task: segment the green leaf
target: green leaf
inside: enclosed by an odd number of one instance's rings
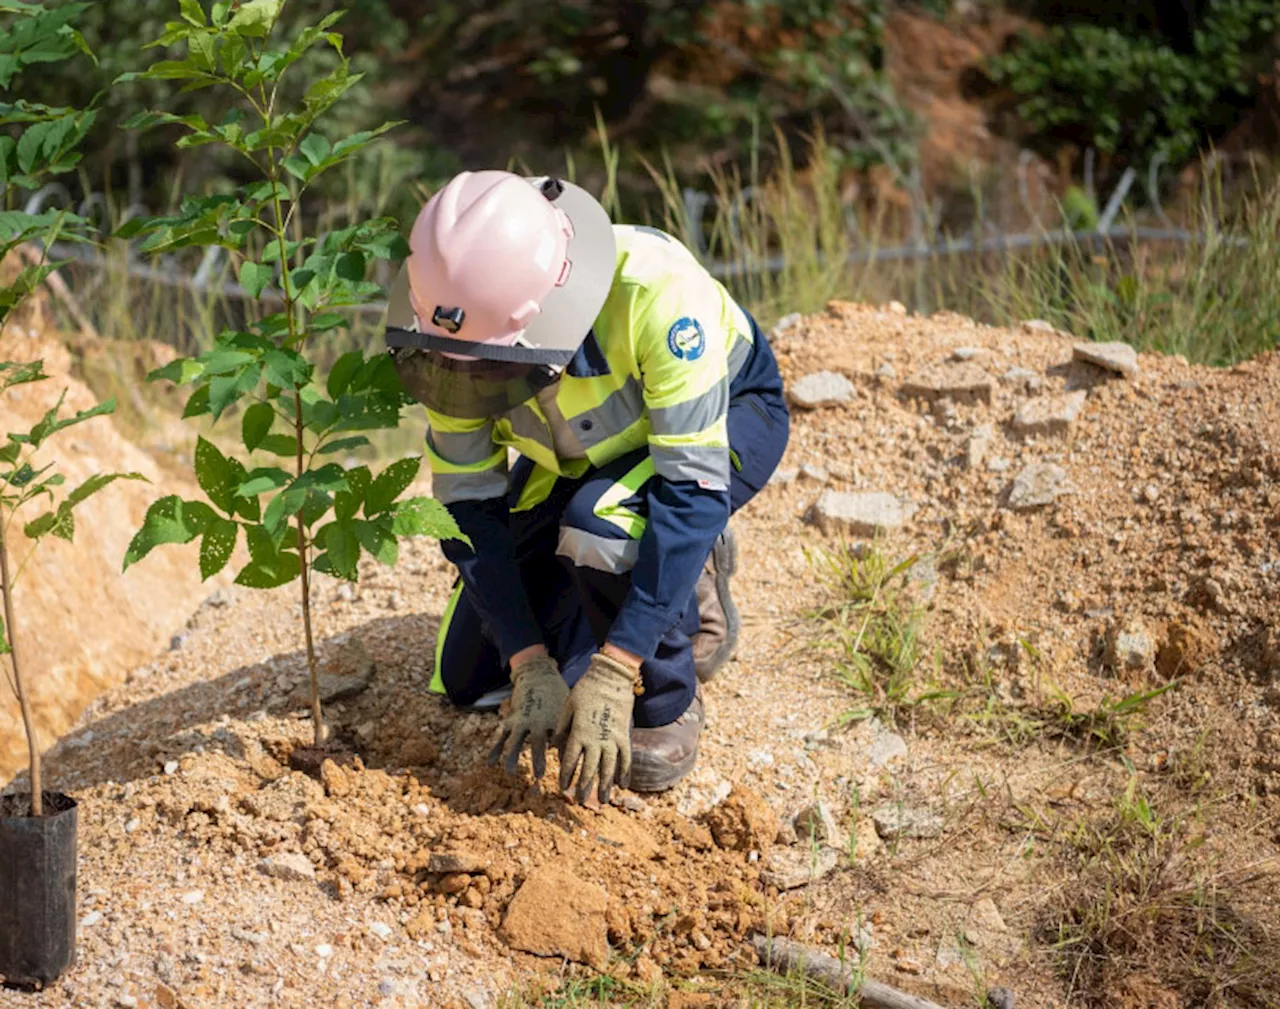
[[[335,514],[338,520],[349,520],[355,516],[364,502],[366,494],[374,479],[368,466],[360,466],[347,470],[346,475],[348,490],[336,493],[334,502]]]
[[[209,406],[215,420],[230,406],[255,389],[261,379],[263,368],[259,365],[253,365],[233,374],[217,376],[209,382]]]
[[[317,450],[319,455],[328,455],[370,446],[371,442],[363,435],[339,439],[325,444]]]
[[[179,5],[181,16],[192,25],[203,28],[206,24],[206,18],[199,0],[180,0]]]
[[[262,293],[272,281],[274,277],[274,271],[273,267],[246,260],[240,265],[239,276],[240,285],[255,299],[260,297]]]
[[[147,375],[146,381],[151,382],[162,380],[167,380],[181,385],[188,384],[201,375],[205,369],[205,365],[197,360],[189,358],[179,358],[161,368],[154,370]]]
[[[332,147],[325,138],[317,133],[310,133],[304,138],[299,146],[299,150],[312,166],[318,166],[328,157]]]
[[[294,435],[272,434],[263,439],[259,449],[275,455],[290,458],[296,457],[297,451],[297,444]]]
[[[275,411],[268,403],[255,403],[246,409],[242,421],[242,439],[246,449],[252,452],[262,445],[270,430],[275,420]]]
[[[202,580],[206,580],[221,571],[227,564],[234,550],[238,538],[239,524],[228,519],[216,518],[205,529],[202,536],[199,561]]]
[[[421,462],[421,457],[411,457],[392,463],[374,480],[365,497],[364,510],[366,515],[371,517],[390,509],[399,495],[405,491],[417,476]]]
[[[195,501],[185,501],[174,494],[161,499],[152,504],[147,513],[143,525],[135,535],[126,553],[123,566],[124,570],[143,558],[156,546],[171,543],[184,544],[190,542],[203,531],[210,522],[217,520],[217,515],[206,503]]]
[[[241,570],[235,580],[235,584],[246,587],[262,589],[273,589],[288,583],[297,578],[301,570],[297,553],[289,551],[281,551],[267,559],[252,561]]]
[[[249,0],[240,6],[227,25],[227,31],[249,38],[261,38],[267,35],[278,17],[285,0]]]
[[[10,435],[13,439],[36,448],[55,433],[99,416],[108,415],[114,412],[116,404],[114,399],[110,399],[89,409],[79,412],[68,418],[58,418],[58,413],[65,398],[65,391],[57,402],[26,435]]]
[[[212,443],[199,436],[194,459],[194,468],[199,485],[212,503],[228,515],[234,514],[234,501],[239,484],[236,478],[237,473],[230,462]]]
[[[263,493],[283,487],[291,481],[291,475],[283,469],[275,468],[258,468],[248,474],[246,480],[237,489],[236,493],[243,497],[255,497]]]
[[[353,581],[358,578],[358,562],[361,545],[355,529],[351,523],[338,521],[328,525],[325,545],[333,571],[340,577]]]
[[[415,497],[398,502],[392,515],[393,521],[392,530],[396,536],[426,536],[438,539],[456,539],[471,545],[470,539],[462,533],[447,508],[436,499],[428,497]]]
[[[367,265],[365,255],[357,250],[343,254],[338,257],[335,266],[336,275],[342,279],[354,282],[359,282],[365,279]]]
[[[115,481],[121,479],[149,482],[146,477],[138,472],[98,474],[87,479],[74,490],[67,495],[64,504],[70,507],[74,507]]]
[[[378,522],[356,521],[355,531],[362,547],[384,565],[394,567],[398,559],[398,542],[390,524],[384,521]]]
[[[211,413],[210,402],[210,387],[206,385],[198,388],[187,401],[182,415],[183,419],[189,419]]]
[[[326,387],[330,397],[336,401],[350,386],[353,378],[358,374],[365,364],[364,354],[357,350],[344,354],[334,363],[327,380]]]
[[[61,537],[69,540],[74,531],[74,522],[69,509],[61,508],[44,513],[25,525],[22,532],[28,539],[37,540],[51,533],[59,536],[59,527],[64,523],[70,522],[70,531]]]

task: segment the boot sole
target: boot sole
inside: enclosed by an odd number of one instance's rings
[[[715,585],[717,596],[725,615],[726,623],[725,639],[702,669],[696,671],[699,682],[708,684],[733,655],[737,647],[740,630],[740,614],[732,598],[729,585],[730,578],[737,572],[738,558],[736,538],[730,533],[717,540],[712,552],[716,571]]]

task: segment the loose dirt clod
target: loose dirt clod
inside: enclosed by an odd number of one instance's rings
[[[734,788],[727,798],[708,813],[706,819],[717,845],[724,849],[742,851],[762,851],[768,848],[777,836],[779,828],[778,818],[766,803],[755,793],[739,788]]]
[[[556,866],[545,866],[534,870],[517,891],[509,906],[499,935],[515,949],[543,956],[557,956],[602,968],[608,955],[606,912],[609,898],[602,889],[583,881],[570,871]]]

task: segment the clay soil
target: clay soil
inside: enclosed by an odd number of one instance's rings
[[[667,796],[621,795],[605,810],[572,805],[527,775],[513,782],[482,766],[498,730],[495,716],[459,714],[429,692],[434,635],[453,577],[434,542],[407,543],[396,570],[363,568],[358,588],[319,578],[317,624],[327,653],[358,638],[377,668],[367,688],[328,707],[336,731],[359,755],[349,767],[326,763],[319,781],[289,769],[290,751],[309,742],[296,591],[221,590],[199,609],[174,644],[96,702],[51,756],[48,774],[81,802],[80,963],[50,992],[0,995],[0,1006],[490,1006],[513,990],[539,992],[604,970],[642,1002],[675,985],[734,1003],[755,931],[786,935],[832,953],[861,946],[868,975],[950,1006],[970,1005],[992,986],[1010,987],[1020,1006],[1205,1004],[1156,958],[1099,974],[1053,945],[1086,869],[1084,837],[1110,819],[1130,786],[1169,818],[1194,809],[1194,863],[1227,890],[1233,917],[1266,939],[1280,929],[1276,904],[1236,879],[1265,880],[1275,867],[1280,781],[1280,639],[1280,358],[1271,356],[1222,372],[1144,355],[1132,380],[1072,360],[1072,339],[1036,327],[1002,331],[949,315],[915,319],[899,309],[836,304],[774,337],[788,380],[819,370],[841,371],[857,388],[851,403],[796,415],[785,467],[827,470],[768,487],[734,521],[743,561],[735,587],[746,621],[738,655],[705,690],[709,723],[698,770]],[[832,600],[819,575],[821,552],[841,545],[809,519],[820,492],[889,491],[915,508],[876,548],[893,559],[919,554],[912,588],[927,609],[912,698],[940,689],[946,700],[886,708],[877,720],[841,721],[866,702],[837,680],[830,626],[810,614]],[[818,798],[834,817],[835,868],[811,884],[780,892],[766,869],[820,852],[787,819]],[[964,402],[911,400],[901,390],[916,368],[950,361],[956,350],[990,377],[989,393]],[[1011,420],[1025,401],[1085,389],[1081,415],[1053,435],[1018,435]],[[1021,469],[1038,461],[1063,467],[1067,493],[1031,512],[1012,512],[1007,495]],[[1170,688],[1109,718],[1117,699]],[[982,424],[992,429],[976,463],[969,442]],[[926,824],[896,837],[885,815]],[[1117,659],[1116,638],[1142,646]],[[1224,992],[1217,1004],[1257,1004]]]

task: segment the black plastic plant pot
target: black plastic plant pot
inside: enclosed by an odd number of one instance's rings
[[[60,793],[43,792],[45,816],[30,817],[30,794],[0,796],[0,979],[6,987],[40,989],[53,982],[75,962],[76,949],[77,803]]]

